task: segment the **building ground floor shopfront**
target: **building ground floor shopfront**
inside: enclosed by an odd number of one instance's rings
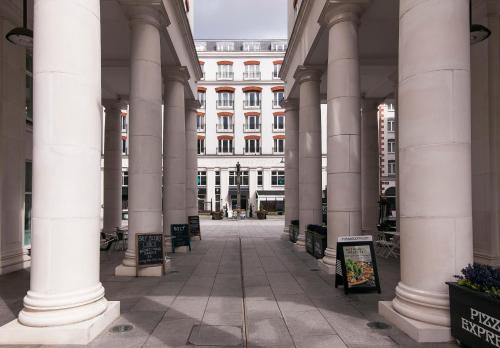
[[[236,164],[240,163],[241,179],[240,191],[241,201],[241,209],[246,211],[247,216],[253,215],[257,210],[264,210],[281,215],[284,211],[285,198],[284,194],[285,180],[283,157],[277,156],[198,156],[198,204],[199,212],[224,211],[228,216],[232,216],[233,210],[237,209],[238,200],[237,177]],[[323,171],[326,180],[326,163],[325,161]]]

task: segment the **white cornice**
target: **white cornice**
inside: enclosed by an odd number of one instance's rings
[[[315,0],[303,0],[296,18],[290,39],[289,38],[288,47],[286,53],[284,57],[284,61],[282,67],[281,67],[279,76],[284,80],[286,80],[292,59],[290,58],[294,56],[307,20],[308,15]]]
[[[225,86],[238,85],[236,86],[244,85],[248,86],[249,85],[255,86],[266,85],[264,86],[273,85],[284,85],[283,81],[279,80],[268,80],[262,81],[264,80],[257,81],[253,80],[235,81],[234,81],[215,80],[211,81],[202,80],[198,82],[199,87],[200,86],[206,86],[204,85],[210,86],[214,85],[223,86],[221,85]]]
[[[207,51],[206,51],[199,51],[197,55],[201,58],[222,58],[220,59],[227,58],[274,58],[282,59],[286,56],[284,52],[273,52],[269,51],[259,52],[246,52],[242,51],[234,52]]]
[[[178,20],[179,18],[180,29],[185,39],[186,46],[193,70],[195,71],[194,81],[197,81],[201,79],[203,75],[203,73],[199,64],[199,60],[195,46],[193,37],[189,21],[185,11],[183,0],[173,0],[176,13]],[[165,1],[173,1],[171,0],[162,0]]]

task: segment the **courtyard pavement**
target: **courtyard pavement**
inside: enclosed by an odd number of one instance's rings
[[[455,344],[417,344],[396,328],[377,330],[366,326],[371,321],[384,321],[377,313],[377,301],[392,299],[399,276],[399,265],[397,260],[378,259],[382,293],[344,295],[343,290],[334,288],[334,278],[318,270],[316,260],[306,253],[295,251],[291,243],[280,239],[283,228],[283,220],[210,221],[201,219],[202,240],[194,242],[192,252],[172,254],[172,266],[163,278],[114,277],[114,268],[121,261],[123,251],[101,252],[101,277],[108,299],[121,301],[121,317],[91,343],[90,347],[276,347],[316,348],[421,347],[455,347]],[[0,326],[15,318],[22,305],[22,299],[29,286],[29,270],[0,276]],[[119,333],[112,332],[110,327],[127,323],[134,327],[131,331]]]

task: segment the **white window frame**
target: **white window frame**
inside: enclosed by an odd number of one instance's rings
[[[285,150],[285,139],[277,138],[275,138],[273,144],[274,142],[273,148],[273,152],[276,154],[283,154]],[[281,148],[281,152],[280,150]]]
[[[197,176],[197,186],[200,187],[206,187],[207,185],[207,172],[205,171],[198,171]],[[204,180],[204,184],[203,182]]]
[[[219,131],[233,131],[233,121],[231,116],[218,116],[218,120],[217,129]]]
[[[244,79],[249,80],[260,80],[260,65],[258,64],[248,64],[246,65],[245,66]]]
[[[281,68],[282,64],[274,64],[273,71],[273,79],[280,79],[279,76],[279,75]]]
[[[286,120],[284,115],[274,115],[273,124],[273,131],[276,131],[281,132],[285,131],[285,120]],[[280,120],[282,121],[281,124],[281,128],[280,125]]]
[[[396,146],[396,142],[395,139],[389,139],[387,142],[387,147],[388,153],[392,154],[395,153]]]
[[[395,132],[395,120],[391,118],[387,120],[387,131],[390,132]]]
[[[205,154],[205,140],[204,138],[200,138],[198,139],[197,140],[197,154],[200,155]]]
[[[242,170],[241,173],[241,186],[248,186],[249,184],[249,171],[247,170]],[[237,182],[236,177],[237,179],[236,170],[231,170],[233,171],[229,171],[229,176],[228,185],[231,186],[237,186]]]
[[[261,104],[261,92],[253,91],[248,91],[250,92],[245,92],[245,107],[248,108],[260,108]]]
[[[274,187],[284,187],[285,183],[285,171],[283,170],[272,170],[271,175],[271,185]],[[280,180],[281,177],[283,184],[279,184]]]
[[[253,116],[246,116],[245,128],[243,128],[247,131],[256,131],[260,130],[259,117],[257,116],[251,115]],[[252,121],[253,119],[253,126],[255,127],[251,127],[252,123],[251,119]]]
[[[232,80],[234,75],[233,74],[233,65],[231,64],[220,64],[219,63],[218,68],[217,80]]]
[[[256,41],[250,41],[248,42],[244,42],[242,48],[242,50],[247,52],[254,51],[261,51],[260,42]]]
[[[217,92],[217,107],[222,108],[232,108],[234,105],[234,93],[225,91],[223,92]]]
[[[259,154],[260,152],[260,139],[245,139],[245,153],[252,154]]]
[[[396,173],[396,161],[394,160],[388,160],[388,174],[391,175],[395,175]]]
[[[284,91],[276,91],[274,92],[273,93],[273,108],[281,108],[280,102],[284,99]]]
[[[258,170],[257,173],[257,186],[262,187],[264,186],[264,179],[263,172],[262,170]],[[260,180],[260,184],[259,182]]]
[[[218,153],[228,154],[233,153],[233,139],[219,139],[218,142]]]
[[[198,91],[198,101],[201,103],[200,108],[203,109],[206,107],[206,92],[204,91]]]

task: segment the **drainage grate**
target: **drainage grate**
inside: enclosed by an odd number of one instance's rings
[[[391,326],[383,322],[375,321],[373,322],[371,322],[367,323],[367,326],[373,329],[377,330],[381,330],[390,329],[391,327]]]
[[[108,331],[112,332],[117,333],[122,333],[127,332],[133,330],[133,326],[131,325],[118,325],[113,327]]]
[[[168,274],[179,273],[179,271],[175,270],[171,270],[166,273]]]
[[[310,271],[315,272],[317,272],[321,270],[317,268],[313,268],[311,269],[310,270]]]

